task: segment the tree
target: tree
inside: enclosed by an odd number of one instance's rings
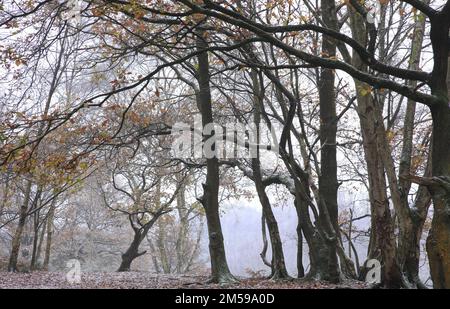
[[[11,270],[15,266],[24,228],[30,215],[34,217],[33,266],[38,258],[46,224],[53,211],[39,212],[42,196],[53,191],[36,180],[26,165],[17,163],[42,157],[49,145],[76,145],[44,163],[74,171],[86,164],[87,158],[108,149],[130,149],[133,160],[143,145],[164,154],[157,170],[164,175],[180,174],[180,169],[203,172],[203,195],[198,199],[204,208],[208,231],[212,281],[222,283],[235,281],[227,262],[220,217],[220,170],[236,168],[253,181],[263,212],[263,230],[268,225],[272,254],[272,278],[288,278],[282,244],[267,188],[275,184],[284,186],[292,196],[297,214],[298,276],[304,276],[302,239],[306,240],[309,250],[310,270],[306,277],[338,282],[342,277],[364,277],[366,269],[358,270],[344,248],[345,238],[351,244],[351,226],[347,236],[339,223],[340,196],[346,184],[357,182],[367,192],[371,218],[368,257],[380,260],[382,267],[382,285],[388,287],[423,287],[418,275],[421,236],[431,203],[433,207],[433,218],[426,249],[435,288],[448,288],[450,280],[450,223],[448,216],[450,205],[450,160],[449,55],[450,1],[435,3],[424,0],[382,1],[377,16],[372,16],[374,1],[349,0],[338,4],[333,1],[239,1],[185,0],[136,2],[137,1],[83,1],[79,22],[71,25],[60,14],[68,9],[64,3],[21,1],[7,4],[0,14],[0,26],[15,39],[21,36],[12,29],[36,25],[35,40],[25,33],[15,48],[8,39],[2,55],[4,68],[11,73],[14,66],[24,69],[11,77],[18,76],[22,87],[11,87],[2,102],[0,164],[5,167],[1,215],[13,196],[19,197],[18,224],[12,241]],[[203,141],[211,140],[215,154],[223,137],[211,124],[233,121],[243,124],[253,123],[261,129],[278,127],[280,163],[266,162],[262,153],[251,159],[224,160],[214,157],[180,159],[169,155],[170,139],[159,138],[169,135],[175,122],[192,119],[193,110],[200,111],[203,127],[210,128],[201,133]],[[30,111],[16,104],[26,102],[31,89],[38,89],[33,72],[41,72],[48,67],[36,65],[42,54],[58,58],[53,81],[47,84],[49,100],[37,100]],[[139,254],[139,245],[162,212],[148,212],[148,204],[141,212],[126,210],[135,234],[128,261]],[[141,207],[134,190],[159,191],[159,180],[151,187],[132,185],[132,191],[125,190],[116,182],[115,189],[129,198],[130,205]],[[27,177],[17,183],[22,192],[12,193],[10,174],[18,175],[17,165]],[[166,232],[161,224],[158,246],[161,260],[165,260]],[[90,48],[67,49],[75,36]],[[429,73],[420,62],[422,56],[434,63]],[[431,113],[432,133],[427,132],[429,121],[419,116],[427,114],[426,109]],[[421,49],[432,49],[432,59],[421,53]],[[62,129],[70,129],[74,136],[61,135]],[[240,143],[250,149],[250,140],[246,137]],[[85,76],[92,76],[92,85],[86,85]],[[130,174],[146,166],[142,161]],[[62,85],[71,90],[61,95]],[[151,194],[156,205],[162,201]],[[75,92],[83,84],[86,91]],[[159,142],[147,144],[149,138]]]
[[[207,222],[209,241],[209,246],[211,261],[211,281],[222,283],[233,282],[235,279],[229,270],[226,258],[219,213],[219,164],[217,156],[206,159],[207,169],[206,181],[203,185],[203,196],[199,199],[205,210],[205,215]],[[202,122],[203,126],[214,123],[211,98],[210,85],[209,63],[207,51],[208,45],[206,38],[205,32],[199,31],[196,35],[196,46],[199,53],[197,57],[198,61],[197,81],[198,79],[199,92],[197,96],[197,105],[202,117]],[[211,138],[217,139],[213,131],[203,135],[204,140]],[[215,151],[215,144],[211,147]]]
[[[183,180],[176,184],[174,192],[164,199],[161,189],[161,183],[170,181],[170,175],[164,175],[157,167],[157,158],[153,157],[154,153],[147,147],[142,147],[143,151],[136,153],[131,152],[132,159],[125,164],[121,162],[124,157],[131,154],[126,151],[121,151],[118,159],[111,168],[111,177],[112,189],[122,196],[120,199],[114,198],[115,202],[110,201],[114,195],[108,197],[104,190],[103,195],[105,203],[110,209],[126,215],[133,232],[133,238],[128,248],[122,255],[122,261],[118,269],[119,272],[129,271],[132,263],[135,259],[145,254],[146,251],[139,252],[139,248],[141,244],[146,238],[149,231],[160,218],[172,210],[171,205],[176,198],[180,187],[182,186]]]

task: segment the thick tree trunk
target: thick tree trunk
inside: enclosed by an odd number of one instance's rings
[[[311,263],[311,270],[307,275],[312,278],[336,282],[340,279],[338,258],[336,249],[339,244],[339,237],[335,230],[334,225],[331,221],[325,201],[320,199],[318,189],[314,193],[318,205],[320,216],[316,216],[316,223],[314,226],[309,217],[309,207],[316,208],[309,196],[310,185],[314,185],[310,180],[309,164],[305,164],[306,172],[301,168],[295,160],[295,156],[292,150],[286,151],[285,144],[290,137],[290,133],[298,104],[298,99],[280,82],[279,78],[268,70],[263,70],[264,74],[268,77],[275,86],[278,93],[277,96],[282,107],[284,115],[284,126],[282,137],[280,141],[280,155],[295,182],[295,189],[296,207],[298,215],[298,229],[302,230],[309,248]],[[244,49],[253,62],[259,63],[258,58],[251,49]],[[270,124],[270,120],[264,110],[264,106],[261,103],[261,111],[265,116],[265,120]],[[289,100],[289,108],[286,106],[283,95]],[[337,219],[337,202],[335,202],[336,208],[332,207]],[[302,123],[301,112],[298,120]],[[303,159],[308,161],[306,154]],[[337,190],[337,180],[336,182],[335,190]]]
[[[412,230],[414,246],[406,258],[405,268],[407,271],[408,280],[414,284],[419,288],[425,288],[419,277],[419,272],[421,249],[421,243],[423,231],[424,224],[426,220],[429,208],[431,204],[431,196],[429,190],[424,186],[420,186],[418,191],[416,195],[415,205],[415,209],[412,213],[413,225],[413,232]],[[429,169],[430,171],[425,173],[427,177],[431,173],[431,159],[430,157],[428,165],[427,170]]]
[[[18,259],[22,237],[22,234],[25,226],[27,215],[28,207],[30,202],[32,182],[28,180],[26,184],[25,190],[24,199],[21,206],[19,215],[19,219],[14,236],[12,240],[12,246],[11,251],[8,268],[8,271],[12,272],[16,272],[18,270],[17,267]]]
[[[319,191],[312,188],[315,187],[313,183],[310,179],[310,174],[299,166],[295,159],[295,155],[292,150],[286,151],[282,145],[284,142],[280,141],[280,155],[295,183],[295,197],[296,201],[295,206],[297,211],[299,228],[302,230],[309,248],[309,253],[311,264],[311,269],[307,276],[313,278],[322,280],[333,281],[339,280],[339,266],[336,251],[338,243],[338,238],[330,219],[326,205],[319,197]],[[274,84],[281,95],[278,96],[282,103],[284,94],[289,100],[289,109],[287,117],[295,117],[295,113],[296,109],[292,107],[298,105],[298,101],[292,93],[287,90],[279,80],[269,71],[263,71],[266,75]],[[316,200],[318,205],[320,216],[317,214],[316,205],[314,205],[310,196],[310,189],[313,189]],[[315,214],[315,225],[311,222],[309,210],[310,206]],[[284,132],[289,126],[286,122]],[[298,119],[302,123],[301,114]],[[305,164],[308,170],[310,164]],[[266,117],[267,123],[271,122]],[[251,58],[256,59],[253,55]]]
[[[386,190],[386,181],[383,162],[380,151],[378,147],[377,134],[377,118],[375,114],[376,108],[372,96],[363,90],[366,89],[367,85],[354,79],[357,96],[357,109],[359,117],[363,141],[364,152],[367,165],[369,188],[369,195],[371,207],[371,237],[369,245],[368,259],[378,259],[382,266],[382,285],[393,288],[397,288],[401,286],[402,282],[402,276],[396,260],[397,256],[397,246],[394,232],[394,228],[389,205],[389,201]],[[350,15],[353,37],[361,44],[365,46],[367,43],[367,35],[363,18],[355,12]],[[355,52],[352,57],[352,64],[357,68],[363,71],[367,71],[367,67]],[[363,277],[366,273],[364,269],[360,273]]]
[[[309,186],[307,182],[301,183],[296,180],[295,187],[296,192],[295,201],[296,212],[297,212],[298,223],[308,245],[309,251],[310,269],[306,277],[313,279],[331,281],[330,279],[334,277],[337,269],[333,263],[331,268],[330,266],[330,254],[329,247],[325,242],[322,231],[318,231],[320,227],[315,227],[310,218],[309,209],[309,204],[310,202],[308,193],[309,191]],[[317,216],[315,220],[319,220]]]
[[[211,282],[223,283],[232,282],[236,280],[232,275],[229,269],[226,257],[223,237],[220,219],[218,193],[219,195],[219,165],[218,158],[215,156],[207,159],[207,170],[206,181],[203,185],[203,189],[204,193],[201,202],[205,210],[209,239],[209,247],[211,263]],[[203,127],[213,123],[212,103],[210,87],[209,61],[207,51],[201,53],[197,56],[198,62],[198,70],[197,75],[199,87],[199,92],[197,98],[197,102],[202,118]],[[203,50],[209,47],[205,39],[205,33],[202,31],[198,31],[196,40],[197,50]],[[205,139],[214,138],[212,134],[204,136]]]
[[[211,185],[214,185],[213,179],[218,184],[218,177],[210,176],[207,180],[208,185],[204,185],[204,190],[203,203],[205,210],[209,239],[209,247],[211,262],[211,282],[220,283],[226,283],[236,281],[229,270],[226,258],[223,238],[220,219],[218,201],[216,200],[218,191],[211,189]],[[211,172],[211,167],[209,169]]]
[[[132,241],[130,245],[124,254],[122,254],[122,260],[120,265],[117,271],[122,272],[130,271],[131,265],[134,260],[139,257],[145,254],[148,251],[139,252],[139,247],[142,242],[146,237],[149,231],[153,226],[156,222],[156,221],[164,214],[160,211],[153,215],[152,219],[148,222],[140,227],[137,227],[132,224],[134,224],[132,218],[133,214],[129,215],[130,222],[132,226],[134,232],[134,236]]]
[[[319,84],[320,126],[320,136],[321,148],[320,159],[321,163],[319,179],[319,204],[323,203],[324,208],[320,213],[321,223],[328,226],[328,220],[334,230],[330,232],[324,225],[324,230],[329,234],[326,238],[331,238],[325,242],[328,245],[330,282],[338,282],[340,279],[339,266],[337,250],[340,234],[340,230],[338,224],[338,212],[337,193],[338,189],[337,172],[336,145],[336,135],[337,131],[336,112],[335,74],[334,70],[322,68],[319,80]],[[321,1],[321,13],[324,23],[331,29],[337,29],[337,23],[335,1]],[[336,44],[335,40],[327,36],[322,36],[322,53],[325,57],[334,58],[336,55]]]
[[[435,288],[450,288],[450,176],[450,106],[443,104],[432,108],[433,120],[433,131],[432,172],[434,177],[442,177],[437,185],[430,186],[430,190],[432,195],[434,208],[432,226],[427,241],[427,249],[432,280]]]
[[[145,254],[146,252],[147,251],[141,252],[139,252],[139,247],[142,241],[145,237],[145,235],[143,235],[144,230],[137,230],[139,231],[135,231],[135,234],[133,239],[130,245],[127,250],[123,255],[122,253],[122,260],[120,265],[117,271],[120,272],[125,272],[130,271],[132,262],[137,258]]]
[[[433,215],[432,226],[427,241],[427,251],[429,259],[431,275],[433,282],[434,288],[450,288],[450,146],[450,69],[450,41],[449,35],[450,23],[450,3],[447,3],[442,12],[435,16],[431,22],[430,36],[433,48],[434,64],[430,85],[433,95],[441,99],[440,102],[431,106],[431,110],[433,121],[432,171],[433,180],[433,184],[429,186],[430,192],[432,196],[434,209]]]
[[[322,200],[326,205],[330,219],[337,233],[339,233],[337,196],[338,189],[337,170],[336,147],[337,122],[336,107],[335,78],[335,74],[334,70],[322,68],[318,84],[319,94],[320,116],[321,168],[319,179],[319,193]],[[322,1],[322,15],[324,23],[331,29],[337,29],[336,10],[334,1]],[[325,57],[334,58],[336,55],[336,45],[335,40],[327,36],[323,36],[322,47],[322,53]]]
[[[378,259],[383,266],[382,271],[382,283],[387,287],[397,288],[401,286],[401,276],[399,267],[397,263],[397,246],[394,231],[393,222],[389,206],[389,201],[386,190],[386,181],[383,162],[381,155],[381,151],[378,147],[377,136],[377,123],[375,120],[376,107],[371,96],[364,96],[357,94],[358,110],[362,133],[364,150],[367,166],[369,185],[369,196],[371,204],[371,237],[369,246],[368,259]],[[356,88],[364,87],[362,83],[355,81]]]

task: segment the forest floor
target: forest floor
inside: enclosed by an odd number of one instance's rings
[[[111,273],[101,273],[97,272],[87,273],[82,273],[80,284],[71,284],[66,279],[66,274],[61,272],[46,272],[16,273],[0,272],[0,289],[153,289],[157,288],[166,289],[218,289],[222,288],[251,289],[271,289],[273,288],[282,289],[363,289],[369,287],[363,282],[349,280],[337,285],[316,281],[296,280],[277,282],[261,278],[241,279],[237,284],[223,285],[213,284],[207,283],[208,278],[204,276],[180,275],[162,275],[143,272]]]

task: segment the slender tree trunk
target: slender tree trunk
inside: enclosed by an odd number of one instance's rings
[[[411,286],[422,286],[419,277],[420,244],[423,227],[430,203],[430,197],[427,189],[422,185],[418,191],[414,209],[409,212],[410,219],[405,222],[399,222],[402,226],[403,238],[399,239],[399,264],[405,278]],[[408,98],[406,109],[403,132],[403,143],[399,167],[399,181],[398,185],[400,190],[401,205],[409,208],[408,196],[411,188],[411,180],[402,176],[411,174],[411,160],[413,152],[413,144],[414,124],[416,108],[416,102]],[[420,70],[420,59],[425,28],[425,16],[421,12],[416,18],[411,49],[411,53],[409,63],[409,70]],[[430,160],[428,160],[426,172],[427,177],[430,172]],[[417,81],[410,81],[410,87],[417,87]],[[424,2],[429,3],[429,1]]]
[[[37,247],[36,258],[34,265],[35,266],[31,269],[33,270],[37,269],[39,265],[39,260],[41,259],[43,242],[44,242],[45,234],[47,227],[48,221],[47,218],[42,226],[41,231],[39,237],[39,242]]]
[[[177,197],[177,207],[179,219],[179,225],[178,232],[175,249],[176,251],[176,269],[175,267],[177,273],[183,273],[186,266],[186,262],[190,258],[185,255],[189,253],[187,249],[187,240],[189,232],[189,224],[188,217],[189,213],[186,209],[185,186],[186,185],[182,184]]]
[[[35,270],[36,266],[37,259],[37,255],[39,239],[39,231],[41,226],[40,217],[40,211],[36,211],[33,216],[33,238],[32,255],[30,265],[30,269],[31,271]]]
[[[405,265],[406,274],[408,281],[418,288],[425,288],[419,277],[419,272],[421,249],[421,243],[424,224],[426,220],[429,208],[431,204],[431,196],[427,187],[420,185],[414,203],[414,208],[411,213],[413,225],[412,230],[412,239],[413,245],[406,258]],[[429,177],[431,174],[431,156],[430,154],[427,164],[425,175],[425,177]]]
[[[17,264],[18,256],[20,248],[20,244],[25,223],[29,204],[32,183],[31,180],[28,180],[25,196],[29,196],[24,200],[26,201],[21,208],[19,222],[12,244],[12,250],[8,267],[9,271],[17,271]],[[54,94],[58,85],[58,79],[60,75],[60,71],[63,60],[65,53],[65,44],[67,36],[67,28],[66,32],[63,38],[59,51],[55,69],[53,72],[51,81],[49,91],[47,95],[45,104],[43,112],[43,117],[46,118],[48,114],[52,100]],[[37,136],[41,136],[45,126],[45,122],[42,122],[37,131]],[[41,194],[42,190],[41,186],[39,184],[34,203],[37,203],[37,197]],[[39,149],[37,146],[35,150],[34,148],[34,153],[37,154]]]
[[[4,184],[2,192],[2,199],[0,205],[0,216],[4,215],[3,214],[3,212],[9,200],[11,178],[12,176],[12,170],[11,166],[8,166],[6,170],[5,177],[6,178]]]
[[[270,239],[272,252],[272,261],[271,265],[272,269],[271,279],[284,279],[289,278],[289,276],[286,269],[282,244],[277,222],[272,210],[272,208],[268,197],[265,191],[265,188],[262,182],[261,174],[260,169],[260,163],[258,159],[252,159],[252,165],[255,184],[259,199],[263,209],[264,216],[266,220],[269,232]]]
[[[297,267],[297,278],[303,278],[305,275],[305,271],[303,263],[303,236],[301,227],[298,223],[296,230],[297,234],[297,253],[296,257],[297,257],[296,263]]]
[[[161,273],[160,267],[158,261],[156,253],[157,252],[155,247],[150,239],[148,239],[149,246],[152,252],[152,261],[154,269],[157,274]]]
[[[55,198],[50,207],[48,216],[47,221],[47,225],[46,234],[47,232],[46,241],[46,245],[44,259],[43,265],[43,269],[48,271],[49,267],[51,251],[52,240],[53,236],[53,227],[54,217],[56,205],[56,198]]]
[[[232,275],[229,269],[226,257],[222,231],[220,219],[218,193],[219,195],[219,164],[217,156],[207,159],[207,170],[206,181],[203,185],[203,189],[204,193],[201,202],[205,210],[209,239],[209,247],[211,263],[211,282],[223,283],[232,282],[236,280]],[[197,75],[199,86],[199,91],[197,101],[198,107],[201,113],[203,127],[213,123],[212,102],[211,97],[210,84],[209,61],[207,51],[201,53],[197,56],[198,62],[198,70]],[[205,32],[198,30],[196,41],[198,51],[209,47],[205,39]],[[214,138],[213,134],[204,136],[205,139]]]
[[[268,244],[266,228],[266,219],[264,213],[265,212],[262,212],[261,219],[261,231],[263,244],[263,248],[260,254],[260,256],[264,264],[269,267],[272,268],[272,263],[267,260],[267,256]]]
[[[256,190],[263,210],[264,217],[266,221],[269,232],[272,252],[272,261],[271,266],[272,270],[271,279],[284,279],[289,278],[286,268],[285,263],[282,243],[278,227],[278,224],[275,217],[268,197],[265,191],[265,187],[263,183],[261,172],[261,164],[259,158],[260,152],[257,146],[256,153],[256,158],[253,158],[251,162]],[[254,142],[258,145],[260,144],[259,135],[260,135],[261,117],[261,110],[263,102],[263,95],[259,83],[258,72],[253,68],[251,74],[253,84],[254,100],[254,105],[255,109],[254,114],[254,122],[256,131],[256,139]]]
[[[165,225],[166,223],[164,221],[160,220],[158,226],[158,231],[156,243],[159,254],[161,268],[164,274],[169,274],[171,271],[171,267],[167,253],[166,246],[166,240],[165,238],[166,234]]]

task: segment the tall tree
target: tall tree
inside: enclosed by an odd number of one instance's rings
[[[230,272],[226,258],[224,242],[219,211],[219,164],[217,156],[206,159],[207,171],[205,183],[203,185],[203,196],[199,199],[205,210],[205,214],[208,230],[211,267],[211,281],[222,283],[232,282],[236,280]],[[196,46],[198,53],[197,59],[198,63],[197,77],[199,89],[197,97],[197,102],[198,108],[201,114],[203,127],[214,124],[210,84],[210,75],[208,51],[208,46],[206,32],[201,30],[196,32]],[[217,140],[214,131],[203,135],[204,140],[211,139]],[[215,151],[215,144],[212,146]]]

